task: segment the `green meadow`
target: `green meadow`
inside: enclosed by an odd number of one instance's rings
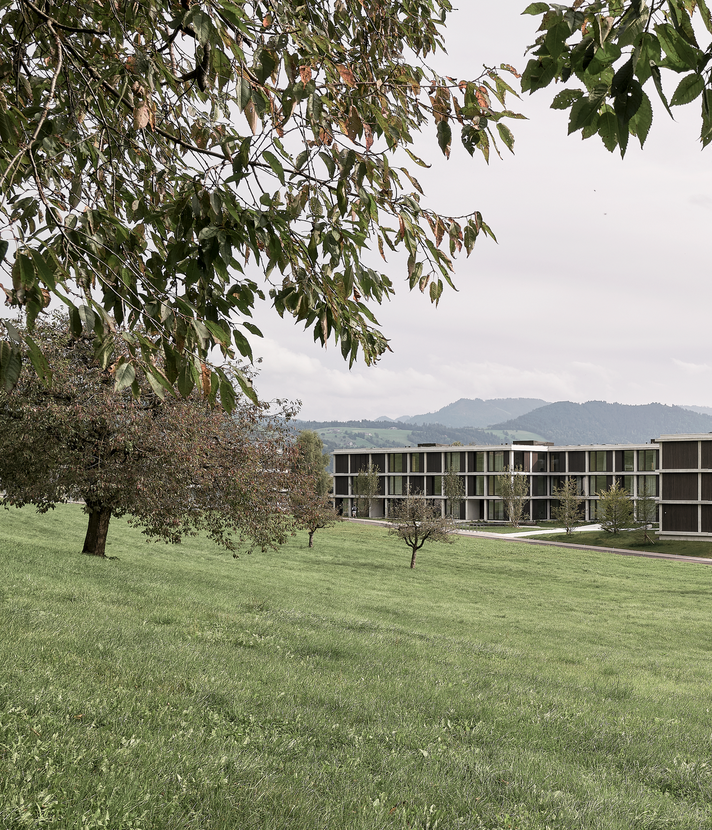
[[[148,543],[123,521],[111,522],[107,562],[80,555],[85,519],[77,507],[62,507],[44,517],[29,509],[0,512],[0,828],[110,828],[114,830],[388,828],[699,830],[712,826],[712,567],[470,537],[423,549],[412,572],[407,548],[378,527],[345,523],[317,534],[313,551],[300,534],[280,551],[233,557],[199,539],[174,548]]]

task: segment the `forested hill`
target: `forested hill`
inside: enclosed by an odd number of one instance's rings
[[[543,399],[529,398],[472,399],[462,398],[457,401],[446,406],[434,412],[411,416],[403,416],[397,421],[412,424],[440,424],[449,427],[467,427],[486,428],[495,422],[519,417],[539,407],[549,403]]]
[[[308,429],[317,432],[322,439],[326,451],[330,452],[335,449],[352,448],[383,448],[415,446],[419,443],[434,443],[451,444],[458,441],[462,444],[478,444],[493,445],[502,443],[501,437],[477,428],[455,428],[434,424],[424,426],[368,420],[343,422],[333,421],[328,422],[297,420],[293,422],[294,429],[301,430]]]
[[[581,404],[564,401],[543,406],[515,419],[492,425],[490,429],[507,430],[526,430],[558,445],[598,443],[628,443],[647,442],[663,434],[712,432],[712,417],[676,406],[669,406],[656,403],[638,406],[592,401]]]

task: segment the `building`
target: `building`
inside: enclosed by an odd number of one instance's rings
[[[712,434],[662,435],[658,440],[661,457],[658,471],[660,498],[660,535],[664,538],[676,538],[694,540],[702,538],[712,538]]]
[[[533,521],[551,519],[553,492],[568,477],[576,478],[578,494],[582,497],[585,521],[596,521],[599,491],[608,489],[616,477],[634,500],[644,492],[658,497],[660,444],[554,446],[547,443],[520,442],[501,446],[452,446],[424,445],[366,452],[334,450],[334,493],[336,508],[349,516],[358,501],[354,492],[354,481],[359,471],[373,464],[379,475],[378,492],[371,505],[371,517],[387,517],[392,502],[410,491],[440,503],[443,512],[449,509],[444,493],[444,475],[453,470],[461,479],[464,496],[459,506],[459,519],[470,521],[505,521],[504,505],[498,492],[498,477],[507,468],[520,470],[529,477],[529,505],[525,512]],[[712,474],[709,491],[712,497]]]

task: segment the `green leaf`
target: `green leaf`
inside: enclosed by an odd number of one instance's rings
[[[248,80],[241,76],[236,82],[235,97],[235,102],[240,112],[244,111],[244,110],[251,98],[252,92],[252,88]]]
[[[647,94],[643,90],[643,95],[640,107],[635,115],[631,120],[629,124],[629,129],[631,133],[637,137],[642,149],[648,136],[653,120],[653,111],[651,102]]]
[[[191,393],[195,385],[191,364],[188,362],[184,362],[179,372],[177,385],[180,393],[186,399]]]
[[[451,145],[452,133],[451,128],[447,120],[443,120],[438,123],[437,128],[437,137],[440,148],[445,156],[449,158]]]
[[[285,177],[284,170],[280,162],[272,152],[265,150],[262,155],[269,165],[283,186],[285,183]]]
[[[694,72],[682,78],[673,95],[670,101],[670,106],[677,106],[687,104],[696,99],[703,91],[705,87],[705,82],[701,75]]]
[[[546,13],[549,9],[549,4],[542,2],[532,2],[522,13],[522,15],[537,15]]]
[[[136,377],[135,369],[132,363],[126,361],[125,358],[121,358],[115,372],[115,380],[114,391],[118,393],[132,386]]]
[[[5,240],[0,240],[0,264],[4,260],[9,246],[9,242]]]
[[[497,129],[499,134],[503,142],[512,153],[514,152],[514,136],[507,126],[501,123],[497,123]]]
[[[43,383],[47,386],[51,385],[52,375],[52,371],[46,357],[37,344],[29,335],[25,335],[25,341],[28,347],[30,359],[37,375]]]
[[[22,336],[15,325],[9,320],[4,320],[3,322],[10,338],[15,344],[20,345],[23,339]]]
[[[164,400],[166,391],[164,387],[154,375],[151,371],[146,371],[146,378],[154,393],[160,400]]]
[[[228,414],[234,412],[236,399],[234,390],[231,384],[226,381],[221,381],[219,386],[220,394],[220,400],[222,406]]]
[[[557,94],[554,98],[551,105],[551,109],[560,110],[568,109],[578,100],[584,95],[584,92],[578,89],[572,90],[567,89]]]
[[[0,343],[0,378],[3,387],[6,392],[10,392],[16,384],[19,378],[22,369],[21,354],[18,346],[13,346],[6,342]]]
[[[600,115],[598,122],[598,132],[605,146],[610,152],[614,151],[618,143],[618,121],[614,112],[608,110]]]
[[[240,372],[236,373],[236,378],[241,389],[248,399],[257,405],[259,402],[258,397],[252,385],[251,381]]]

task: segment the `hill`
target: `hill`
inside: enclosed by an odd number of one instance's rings
[[[638,406],[592,401],[581,404],[563,401],[547,405],[514,419],[493,425],[492,430],[527,430],[557,444],[620,443],[646,442],[663,434],[712,432],[712,417],[677,406],[670,406],[654,403]]]
[[[423,424],[439,424],[448,427],[471,427],[484,428],[499,421],[517,418],[548,403],[541,399],[528,398],[472,399],[462,398],[434,412],[411,416],[403,416],[397,420],[403,423]]]

